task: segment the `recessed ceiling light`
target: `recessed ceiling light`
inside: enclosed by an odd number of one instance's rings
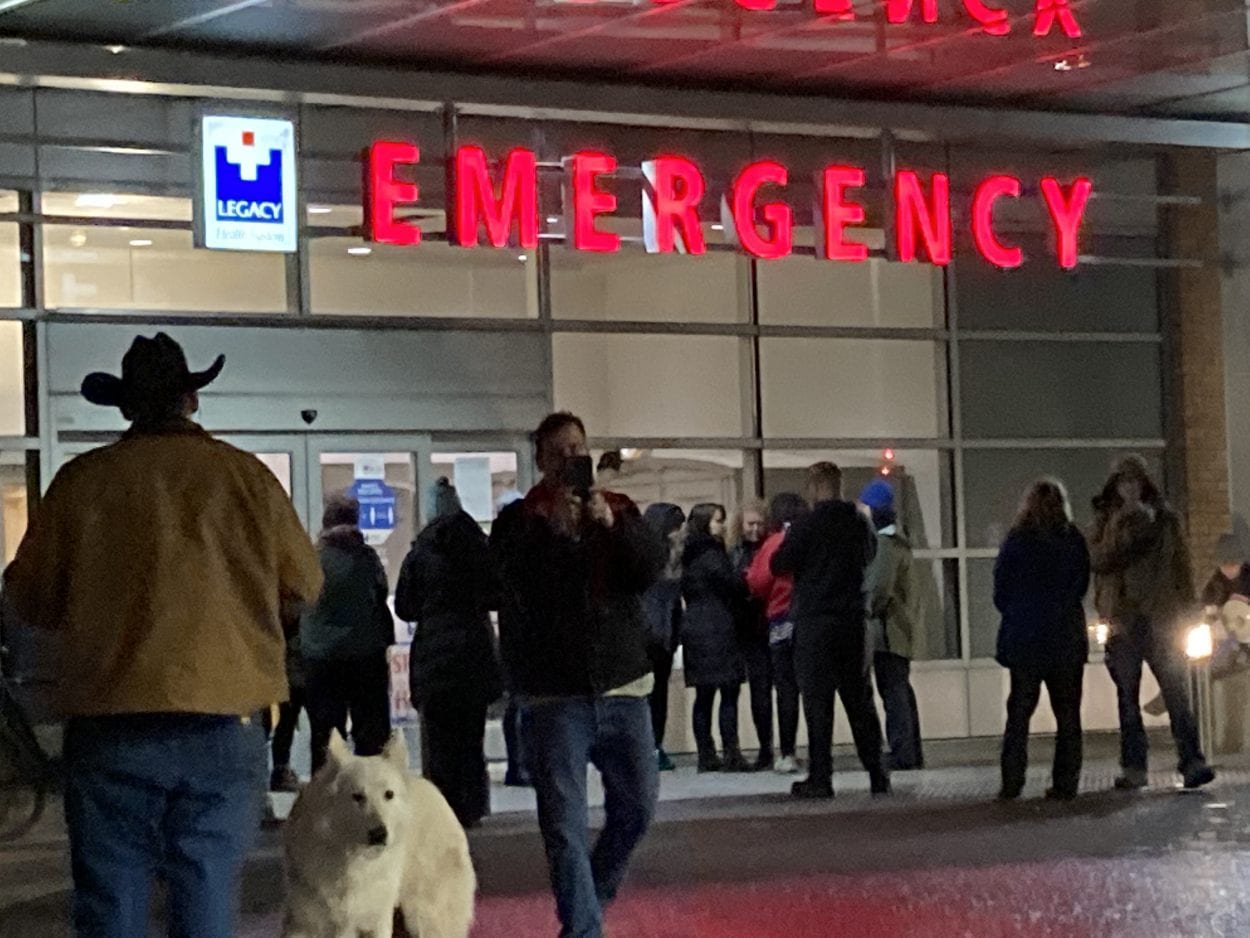
[[[322,205],[311,205],[306,209],[310,215],[319,215],[330,214],[333,210],[331,207]]]
[[[111,208],[117,205],[122,199],[120,195],[105,193],[85,193],[77,196],[74,203],[76,207],[89,208]]]
[[[139,248],[148,247],[153,245],[153,241],[148,239],[133,239],[129,241],[129,246]]]
[[[521,262],[525,262],[529,259],[527,254],[519,254],[516,259]]]
[[[552,225],[559,224],[561,220],[559,216],[549,215],[546,220],[548,224]]]
[[[719,223],[715,223],[710,226],[711,230],[716,231],[724,231],[724,225]]]
[[[372,254],[372,248],[365,246],[356,246],[347,249],[347,254],[354,256],[367,256]]]
[[[86,245],[87,238],[86,233],[81,230],[76,230],[71,235],[69,239],[70,245],[75,248],[81,248]]]
[[[127,47],[125,45],[115,44],[104,46],[104,48],[110,53],[116,55],[127,51]]]

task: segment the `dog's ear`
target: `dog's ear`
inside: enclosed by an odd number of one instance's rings
[[[393,730],[391,735],[381,755],[402,771],[407,771],[409,764],[408,752],[405,738],[401,730]]]
[[[327,752],[329,764],[336,769],[342,766],[350,756],[347,744],[337,729],[333,729],[329,740]]]

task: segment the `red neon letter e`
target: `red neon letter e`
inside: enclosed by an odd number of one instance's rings
[[[736,3],[742,8],[753,11],[764,11],[774,9],[778,0],[736,0]]]
[[[903,170],[897,173],[895,180],[896,239],[899,260],[910,263],[917,259],[917,227],[923,239],[930,262],[940,266],[949,265],[952,255],[952,241],[949,178],[946,174],[935,173],[932,178],[932,204],[926,203],[923,186],[915,172]]]
[[[855,20],[855,13],[852,0],[814,0],[814,9],[817,14],[824,15],[832,15],[844,20]]]
[[[788,183],[788,171],[782,164],[772,161],[758,161],[748,165],[737,175],[732,187],[732,212],[737,240],[749,254],[762,259],[777,259],[787,256],[792,252],[793,238],[793,212],[786,203],[777,201],[766,203],[762,209],[764,223],[769,233],[767,237],[761,236],[756,226],[756,195],[762,186],[771,184],[785,187]]]
[[[1036,0],[1035,14],[1036,18],[1034,35],[1040,37],[1049,36],[1057,20],[1068,38],[1079,38],[1084,34],[1069,5],[1069,0]]]
[[[484,150],[475,146],[460,147],[456,155],[453,189],[455,196],[455,239],[462,247],[477,246],[479,225],[484,219],[490,244],[498,248],[507,247],[514,222],[518,231],[518,246],[533,249],[538,243],[536,156],[531,150],[514,149],[506,159],[501,194],[497,198]]]
[[[888,22],[892,24],[901,24],[907,22],[911,14],[913,4],[913,0],[888,0],[886,13]],[[931,24],[938,22],[938,15],[937,0],[921,0],[922,18],[924,23]]]
[[[1020,180],[1012,176],[997,175],[986,178],[978,187],[973,198],[972,221],[974,241],[978,250],[987,261],[1001,268],[1013,269],[1022,265],[1024,257],[1022,248],[1004,245],[995,234],[993,226],[993,211],[995,202],[1001,197],[1020,198],[1022,188]]]
[[[1057,255],[1062,269],[1074,269],[1078,262],[1078,235],[1093,188],[1091,180],[1085,177],[1079,177],[1071,185],[1067,195],[1056,177],[1046,177],[1041,180],[1041,189],[1050,215],[1054,224],[1057,238]]]
[[[378,141],[369,148],[366,155],[364,176],[366,239],[375,242],[398,245],[415,245],[421,242],[421,229],[410,222],[395,219],[394,212],[397,205],[415,203],[418,198],[418,185],[397,181],[394,176],[394,166],[401,164],[416,164],[419,160],[419,148],[414,144],[400,142]]]
[[[820,184],[823,222],[823,256],[829,260],[853,262],[862,262],[868,259],[869,253],[866,245],[845,240],[845,230],[848,226],[859,225],[866,219],[865,208],[860,203],[847,202],[845,197],[847,189],[863,187],[866,183],[866,173],[858,167],[830,166],[823,171]]]
[[[983,0],[963,0],[963,4],[967,13],[981,25],[984,32],[990,35],[999,36],[1007,36],[1011,30],[1008,13],[1005,9],[987,6]]]
[[[596,184],[598,175],[613,173],[617,167],[617,160],[610,155],[589,151],[576,153],[571,159],[571,200],[573,243],[574,249],[606,253],[619,251],[620,239],[616,233],[599,231],[595,226],[596,216],[614,211],[617,206],[616,196],[598,189]]]
[[[653,253],[671,253],[675,250],[676,229],[680,229],[682,244],[686,253],[699,256],[707,251],[697,211],[698,204],[705,194],[706,185],[698,166],[691,161],[682,157],[662,156],[643,164],[644,175],[650,184],[650,191],[644,191],[644,222],[651,213],[653,220],[652,231],[646,233],[647,250]]]

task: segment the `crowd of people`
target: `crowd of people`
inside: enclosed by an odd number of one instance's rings
[[[489,707],[508,692],[509,783],[532,785],[563,936],[594,938],[655,812],[660,772],[674,766],[664,748],[674,656],[680,648],[700,771],[798,773],[797,732],[801,705],[809,738],[807,775],[791,785],[796,799],[831,798],[834,697],[841,698],[873,795],[890,794],[892,773],[924,767],[919,713],[909,665],[925,626],[917,567],[888,479],[877,479],[850,501],[838,466],[820,461],[807,471],[807,490],[744,505],[731,517],[723,505],[651,504],[644,515],[630,498],[596,485],[583,421],[563,411],[548,416],[532,435],[540,483],[502,508],[487,537],[443,478],[428,493],[427,520],[398,576],[394,611],[416,625],[410,658],[412,697],[422,719],[424,768],[467,828],[490,811],[483,740]],[[192,421],[203,389],[225,364],[192,373],[178,344],[160,335],[135,340],[118,376],[91,374],[82,387],[90,402],[120,409],[132,427],[119,442],[77,459],[57,474],[5,578],[5,599],[23,619],[59,634],[61,709],[66,716],[66,811],[73,863],[75,931],[93,938],[145,934],[153,874],[166,880],[171,933],[232,934],[239,874],[260,815],[266,729],[273,729],[271,788],[295,788],[289,748],[301,708],[310,714],[313,770],[321,765],[332,730],[348,731],[359,755],[379,753],[389,733],[387,646],[394,640],[386,574],[358,525],[359,506],[347,496],[330,499],[316,545],[309,540],[279,483],[257,459],[214,439]],[[1050,798],[1075,798],[1080,780],[1082,684],[1088,649],[1084,600],[1092,579],[1097,610],[1110,629],[1105,657],[1119,697],[1122,789],[1146,785],[1147,745],[1139,698],[1144,663],[1158,678],[1187,788],[1212,782],[1186,689],[1183,629],[1201,615],[1180,523],[1139,458],[1120,461],[1095,501],[1096,522],[1088,538],[1075,526],[1063,484],[1047,478],[1032,485],[995,564],[994,601],[1002,616],[997,657],[1011,675],[1002,758],[1002,798],[1019,798],[1025,778],[1029,721],[1046,686],[1059,728]],[[1236,619],[1216,658],[1231,669],[1250,615],[1250,566],[1227,540],[1202,600]],[[588,831],[587,766],[602,774],[606,823],[592,846]],[[759,746],[753,762],[742,751],[737,705],[745,682]],[[873,697],[873,677],[886,715],[884,735]]]

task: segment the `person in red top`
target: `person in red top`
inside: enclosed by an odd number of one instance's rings
[[[771,570],[771,561],[781,544],[790,525],[809,511],[806,500],[794,493],[781,493],[773,498],[769,511],[769,535],[756,553],[746,573],[747,586],[751,594],[765,604],[769,630],[769,648],[772,659],[777,698],[781,759],[774,765],[777,774],[794,774],[799,771],[795,755],[799,708],[799,692],[794,663],[794,625],[789,615],[793,586],[793,575],[775,576]]]

